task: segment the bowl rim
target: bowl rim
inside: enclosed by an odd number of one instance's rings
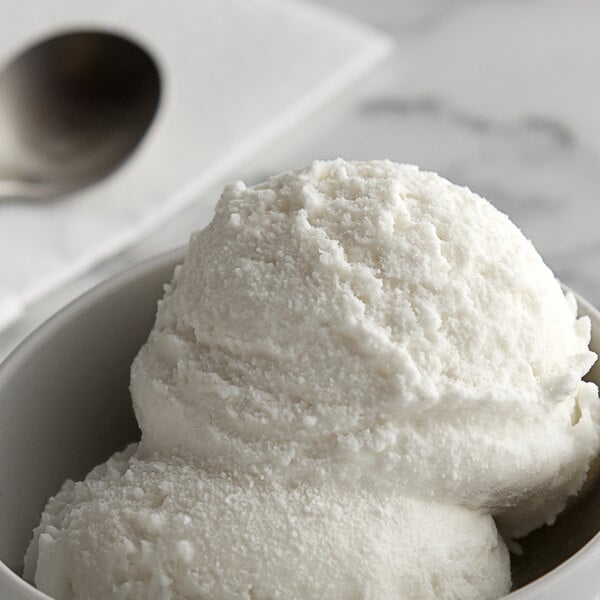
[[[49,336],[106,296],[118,289],[146,277],[151,273],[170,266],[174,267],[181,263],[185,255],[186,246],[180,246],[141,261],[106,279],[74,299],[48,318],[21,341],[0,364],[0,388],[3,379],[11,374],[42,339]],[[600,532],[597,532],[588,542],[567,559],[543,575],[524,586],[504,596],[508,600],[531,600],[549,598],[546,594],[567,581],[581,581],[581,578],[594,572],[600,564]],[[6,585],[9,591],[19,594],[13,600],[54,600],[49,596],[20,577],[0,559],[0,593]],[[576,300],[580,311],[587,315],[600,326],[600,311],[568,286],[561,284],[564,291],[572,293]],[[600,594],[593,592],[594,596],[579,597],[579,600],[600,600]]]

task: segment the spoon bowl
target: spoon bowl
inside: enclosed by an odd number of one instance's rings
[[[18,199],[41,200],[56,198],[104,178],[127,159],[147,131],[156,113],[160,96],[160,78],[157,65],[148,53],[135,43],[115,34],[92,31],[79,31],[59,35],[38,43],[18,56],[0,72],[0,199]]]

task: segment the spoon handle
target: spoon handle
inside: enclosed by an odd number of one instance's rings
[[[0,179],[0,203],[4,202],[25,201],[40,201],[51,200],[67,192],[69,186],[62,186],[46,182],[34,182],[4,179]]]

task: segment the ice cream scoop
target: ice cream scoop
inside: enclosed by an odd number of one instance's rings
[[[36,545],[42,558],[36,573],[36,584],[57,599],[98,598],[126,600],[132,598],[221,599],[314,598],[345,600],[352,598],[455,598],[454,591],[460,590],[462,600],[499,597],[509,585],[508,553],[490,516],[460,507],[370,490],[355,493],[333,485],[292,487],[236,474],[207,472],[177,458],[139,460],[126,454],[116,456],[92,472],[83,483],[69,483],[47,508]]]
[[[509,562],[493,518],[508,539],[552,521],[579,488],[600,445],[600,403],[596,386],[580,380],[596,358],[588,348],[590,323],[576,316],[575,305],[522,233],[484,199],[431,173],[386,161],[355,163],[339,160],[318,162],[250,188],[239,182],[225,189],[211,225],[195,235],[159,306],[155,326],[131,368],[131,391],[142,434],[140,446],[94,470],[82,484],[68,483],[48,505],[28,554],[28,576],[62,600],[122,598],[251,598],[495,599],[510,590]]]
[[[301,171],[284,173],[250,189],[240,182],[225,189],[211,225],[192,237],[185,259],[159,307],[155,329],[133,365],[131,384],[134,405],[143,433],[142,448],[190,456],[215,470],[238,469],[289,483],[334,481],[354,489],[376,488],[437,498],[500,514],[507,533],[520,536],[554,518],[580,486],[599,443],[599,406],[596,385],[580,382],[596,357],[589,349],[590,320],[576,318],[575,301],[563,293],[557,280],[527,239],[507,217],[482,198],[431,173],[386,161],[351,163],[339,160],[314,163]]]

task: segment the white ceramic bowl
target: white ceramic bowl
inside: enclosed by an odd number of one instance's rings
[[[65,478],[82,479],[90,469],[139,436],[128,391],[130,364],[153,324],[157,299],[162,296],[164,283],[170,281],[174,265],[181,261],[182,251],[178,250],[149,261],[94,289],[58,313],[35,332],[0,366],[0,562],[0,600],[48,600],[48,596],[36,590],[19,577],[26,548],[48,497],[57,492]],[[526,559],[515,559],[513,567],[517,580],[522,583],[542,574],[546,574],[509,595],[510,600],[600,600],[600,519],[600,484],[551,528],[543,528],[525,539]],[[591,316],[593,324],[592,348],[600,354],[600,313],[578,297],[581,312]],[[600,383],[599,364],[590,376]]]

